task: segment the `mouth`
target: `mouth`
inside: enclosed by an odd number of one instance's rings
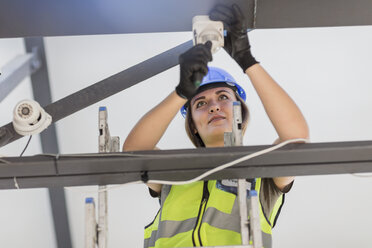
[[[221,120],[226,119],[225,117],[218,115],[214,116],[208,121],[208,125],[209,124],[213,122]]]

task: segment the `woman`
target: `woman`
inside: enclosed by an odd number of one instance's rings
[[[123,146],[123,151],[145,150],[156,149],[156,145],[179,110],[186,118],[186,130],[195,147],[218,147],[224,145],[224,132],[231,132],[232,126],[232,105],[234,100],[242,102],[243,126],[243,132],[248,121],[249,113],[244,101],[245,95],[244,91],[234,79],[226,72],[218,68],[208,68],[207,63],[212,60],[211,43],[207,41],[205,45],[196,45],[180,56],[180,82],[174,91],[140,120],[129,134]],[[235,180],[211,180],[179,186],[148,184],[152,196],[160,196],[161,207],[154,221],[145,229],[145,247],[181,247],[235,245],[241,244],[240,229],[240,220],[236,196]],[[264,108],[276,130],[278,137],[275,143],[296,138],[308,138],[308,128],[304,118],[294,102],[266,72],[252,56],[248,39],[244,16],[236,5],[230,7],[219,5],[210,14],[211,20],[222,20],[228,33],[225,40],[225,49],[240,66],[250,79],[263,104]],[[254,189],[258,192],[260,203],[260,216],[264,247],[271,247],[271,229],[275,224],[279,212],[284,200],[284,193],[289,191],[293,183],[294,177],[280,177],[276,178],[246,180],[250,183],[250,189]],[[206,75],[200,87],[195,86],[195,74]]]

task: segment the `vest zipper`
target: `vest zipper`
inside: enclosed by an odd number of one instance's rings
[[[196,224],[192,234],[193,239],[193,243],[194,247],[199,246],[203,246],[201,239],[200,229],[203,216],[204,215],[208,199],[209,199],[208,182],[209,181],[204,181],[203,184],[203,192],[202,199],[201,201]],[[196,236],[195,232],[197,232],[197,237],[194,236]]]

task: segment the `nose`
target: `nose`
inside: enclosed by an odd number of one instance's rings
[[[209,113],[212,114],[210,113],[215,113],[220,111],[220,108],[218,104],[215,103],[211,104],[211,105],[209,109]]]

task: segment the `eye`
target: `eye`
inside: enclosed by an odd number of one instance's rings
[[[205,105],[207,103],[204,101],[199,101],[198,103],[197,101],[196,108],[199,108]]]
[[[219,97],[219,100],[226,100],[230,98],[226,95],[224,93],[223,95],[222,93]]]

